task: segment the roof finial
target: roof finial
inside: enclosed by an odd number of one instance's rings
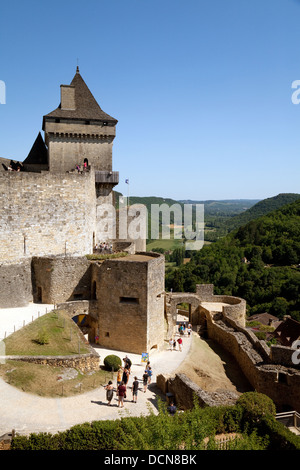
[[[76,73],[79,73],[79,61],[77,57],[77,64]]]

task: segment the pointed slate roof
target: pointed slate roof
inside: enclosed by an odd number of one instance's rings
[[[43,130],[44,128],[44,122],[47,117],[54,118],[59,118],[74,119],[78,120],[82,119],[87,120],[94,120],[111,122],[116,124],[118,121],[114,118],[103,111],[95,99],[82,77],[77,66],[76,73],[70,85],[75,87],[75,100],[76,110],[71,110],[61,109],[61,104],[53,111],[43,117]]]
[[[281,344],[285,346],[290,346],[292,345],[294,341],[298,340],[300,336],[300,322],[297,321],[292,318],[287,318],[285,321],[281,322],[281,323],[276,329],[274,332],[274,337],[278,339]]]
[[[43,139],[40,132],[39,133],[27,157],[24,161],[23,163],[28,164],[48,164],[48,162],[47,149]]]

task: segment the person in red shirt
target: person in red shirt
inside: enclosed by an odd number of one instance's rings
[[[182,349],[182,344],[183,342],[181,336],[177,341],[179,345],[179,350],[181,353]]]
[[[124,398],[126,395],[126,387],[123,381],[122,381],[120,385],[118,387],[118,408],[121,405],[122,408],[124,405]]]

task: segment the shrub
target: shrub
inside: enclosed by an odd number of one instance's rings
[[[108,370],[114,370],[114,371],[118,370],[122,363],[121,359],[118,356],[114,355],[109,355],[105,357],[104,362],[105,368]]]
[[[49,343],[49,336],[45,328],[42,328],[39,332],[37,337],[36,342],[41,345],[44,345]]]
[[[243,410],[243,423],[249,426],[256,426],[259,421],[265,416],[269,416],[274,418],[276,414],[276,408],[274,403],[271,398],[261,393],[255,392],[246,392],[240,396],[236,402],[237,406],[241,406]]]

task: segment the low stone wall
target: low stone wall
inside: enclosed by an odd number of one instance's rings
[[[300,358],[300,351],[296,352],[298,350],[292,348],[279,345],[272,345],[270,349],[270,355],[272,363],[292,367],[298,369],[300,369],[300,364],[295,364],[295,358],[297,362]],[[293,360],[293,355],[295,352],[295,356]]]
[[[58,367],[73,368],[78,369],[83,372],[99,369],[100,361],[100,355],[90,353],[90,354],[62,356],[6,356],[5,359],[8,360],[8,359],[21,361],[38,364],[47,365]]]
[[[246,316],[246,302],[244,299],[237,297],[225,295],[214,295],[214,284],[200,284],[196,286],[196,293],[199,298],[200,302],[219,303],[224,303],[229,305],[224,305],[222,310],[225,316],[234,320],[238,322],[243,326],[245,326]]]
[[[157,376],[157,384],[164,393],[169,393],[173,395],[175,403],[182,409],[184,410],[193,408],[195,397],[201,407],[210,406],[234,405],[239,396],[233,392],[226,390],[219,390],[215,392],[209,392],[205,391],[198,386],[184,374],[180,373],[175,375],[175,377],[165,376],[161,375]]]

